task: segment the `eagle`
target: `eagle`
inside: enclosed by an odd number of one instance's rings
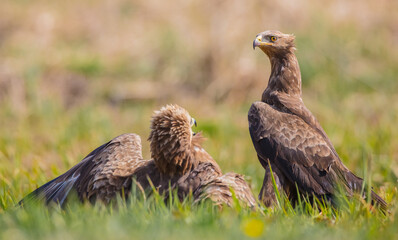
[[[223,174],[218,164],[205,149],[201,145],[205,140],[201,133],[194,133],[191,127],[197,123],[185,109],[176,105],[169,105],[154,113],[151,123],[151,132],[149,138],[150,143],[151,155],[158,169],[166,179],[173,179],[173,189],[177,189],[178,196],[181,200],[189,194],[192,194],[196,203],[206,199],[209,199],[219,206],[223,204],[231,206],[234,198],[238,199],[241,204],[254,208],[256,205],[256,201],[249,186],[245,180],[243,175],[231,172]]]
[[[298,192],[310,198],[324,198],[333,202],[333,197],[341,187],[344,193],[349,197],[362,191],[364,181],[353,173],[344,165],[329,138],[315,117],[307,108],[302,100],[301,81],[301,74],[295,52],[294,36],[277,31],[270,30],[258,34],[253,42],[253,49],[259,48],[270,58],[271,72],[267,86],[262,95],[261,101],[255,102],[251,105],[248,114],[249,130],[251,138],[259,160],[265,170],[265,174],[259,198],[267,207],[271,206],[276,202],[276,198],[273,185],[273,180],[275,181],[278,191],[285,193],[293,204],[298,200]],[[387,203],[379,196],[371,190],[370,196],[373,204],[378,204],[383,211],[387,210]]]
[[[20,205],[28,204],[33,201],[48,204],[59,204],[62,208],[74,193],[80,201],[94,203],[98,202],[108,205],[115,202],[117,195],[127,200],[132,193],[131,189],[135,186],[145,194],[151,193],[154,189],[167,198],[170,191],[176,191],[181,200],[190,194],[194,195],[194,201],[199,202],[204,199],[211,199],[216,205],[223,204],[232,205],[234,192],[237,199],[249,206],[253,207],[256,202],[249,186],[241,175],[233,173],[223,174],[217,162],[200,146],[204,139],[201,133],[194,133],[191,127],[197,123],[185,109],[177,105],[168,105],[153,113],[150,127],[151,131],[149,136],[151,155],[152,160],[143,160],[141,140],[140,136],[134,133],[123,134],[100,146],[90,153],[81,161],[63,174],[38,188],[21,200]]]

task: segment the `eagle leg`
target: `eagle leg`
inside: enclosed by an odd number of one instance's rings
[[[265,165],[265,174],[262,187],[260,192],[259,195],[259,199],[266,207],[270,207],[274,205],[276,205],[277,201],[276,195],[273,183],[272,176],[273,175],[276,185],[277,189],[281,195],[283,191],[283,176],[277,168],[271,164],[272,171],[272,175],[271,176],[271,171],[269,166],[268,163],[266,167]]]

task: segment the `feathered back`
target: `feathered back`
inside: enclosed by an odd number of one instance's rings
[[[153,113],[150,127],[151,131],[149,138],[152,157],[155,161],[156,166],[163,175],[171,176],[182,175],[189,171],[197,165],[196,161],[192,155],[191,148],[192,150],[192,137],[193,133],[191,128],[193,120],[187,111],[183,108],[177,105],[168,105]]]
[[[213,201],[216,205],[226,204],[229,206],[233,205],[234,196],[242,204],[245,206],[254,208],[256,205],[256,200],[254,196],[248,183],[245,181],[243,176],[236,173],[230,172],[219,177],[215,178],[207,183],[202,185],[200,191],[197,191],[198,196],[195,196],[196,202],[201,201],[205,199],[209,199]]]
[[[176,186],[178,190],[178,196],[182,199],[192,193],[196,203],[209,198],[214,204],[219,205],[225,204],[229,206],[233,206],[234,196],[245,206],[254,207],[256,204],[256,200],[251,191],[249,184],[244,180],[243,176],[232,172],[230,172],[224,175],[220,172],[218,165],[214,162],[200,162],[198,166],[192,171],[179,179]]]

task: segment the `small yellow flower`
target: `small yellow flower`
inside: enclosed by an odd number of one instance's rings
[[[241,228],[242,230],[245,234],[246,235],[253,238],[261,236],[264,230],[264,223],[261,221],[257,219],[253,218],[250,218],[243,220],[241,224]]]

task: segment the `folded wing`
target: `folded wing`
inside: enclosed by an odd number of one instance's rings
[[[267,159],[280,170],[291,183],[297,184],[300,191],[312,195],[319,196],[333,194],[339,184],[344,187],[349,195],[354,191],[360,191],[363,181],[348,170],[343,164],[320,132],[311,127],[302,119],[295,115],[279,111],[267,104],[262,102],[254,102],[249,111],[249,129],[254,146],[261,160]]]

